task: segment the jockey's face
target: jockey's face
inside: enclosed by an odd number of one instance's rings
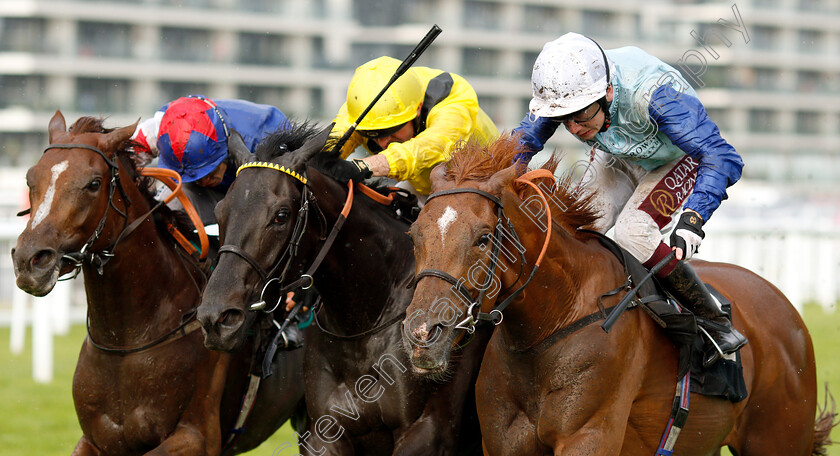
[[[377,143],[382,150],[386,149],[392,142],[402,143],[412,139],[415,135],[414,123],[410,121],[404,124],[399,130],[392,134],[374,139],[372,140]]]
[[[580,113],[581,118],[588,118],[588,120],[579,122],[571,119],[563,122],[568,131],[582,140],[589,140],[593,139],[603,126],[606,119],[606,115],[603,109],[600,109],[600,104],[595,102]],[[612,101],[613,97],[613,90],[611,85],[607,90],[606,99],[608,103]],[[594,111],[594,115],[584,115]]]
[[[215,169],[208,174],[202,178],[196,181],[196,184],[203,187],[215,187],[219,185],[223,180],[227,165],[225,161],[222,161]]]

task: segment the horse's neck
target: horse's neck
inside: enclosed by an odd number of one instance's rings
[[[86,264],[83,269],[91,333],[97,342],[110,345],[125,346],[146,342],[177,326],[183,314],[197,305],[199,293],[191,279],[187,260],[179,261],[173,242],[162,237],[155,226],[151,216],[132,232],[120,240],[113,252],[114,256],[103,266],[101,275],[94,266]],[[131,196],[132,203],[126,225],[146,213],[150,208],[139,193]],[[115,216],[117,229],[112,236],[112,243],[123,226],[122,217]]]
[[[318,272],[316,282],[330,321],[336,327],[341,327],[347,332],[356,332],[370,329],[378,320],[383,321],[403,310],[410,300],[411,293],[407,288],[414,266],[412,249],[406,233],[408,227],[374,207],[375,203],[357,195],[354,207]],[[337,217],[337,212],[334,207],[327,216],[329,228],[333,226]]]
[[[594,241],[581,241],[563,228],[554,228],[552,238],[544,259],[532,281],[525,289],[520,297],[505,310],[502,329],[506,343],[517,349],[530,348],[559,330],[596,311],[598,296],[613,288],[622,281],[622,271],[614,256]],[[533,265],[542,246],[543,238],[539,237],[526,247],[529,264]]]

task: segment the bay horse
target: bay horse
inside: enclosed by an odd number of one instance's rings
[[[430,371],[446,363],[450,345],[461,331],[432,307],[443,300],[468,318],[459,327],[469,329],[476,314],[499,324],[487,347],[477,380],[476,395],[485,455],[650,455],[656,453],[674,401],[677,367],[677,350],[654,320],[640,310],[627,311],[608,334],[592,321],[603,320],[598,306],[599,296],[625,283],[627,273],[618,258],[600,243],[598,234],[579,230],[592,225],[597,216],[586,197],[576,195],[569,179],[555,186],[553,162],[541,178],[518,178],[516,166],[510,166],[518,148],[516,138],[504,137],[487,147],[467,146],[432,172],[433,191],[410,232],[415,244],[417,279],[415,294],[407,313],[414,318],[404,337],[414,365]],[[811,338],[797,311],[776,287],[749,271],[733,265],[694,261],[698,273],[732,302],[734,323],[751,341],[740,352],[749,397],[736,404],[722,398],[690,394],[690,412],[673,453],[681,455],[713,455],[726,445],[738,456],[823,454],[835,414],[824,410],[816,420],[816,371]],[[504,313],[491,309],[513,296]],[[622,293],[603,300],[605,306],[616,303]],[[546,190],[543,199],[528,182]],[[554,217],[547,221],[547,208]]]
[[[340,156],[324,150],[330,127],[320,132],[307,123],[269,137],[256,149],[256,161],[239,168],[240,175],[215,210],[220,227],[221,256],[204,293],[198,316],[206,332],[206,344],[213,349],[233,350],[240,344],[255,312],[249,310],[249,303],[266,301],[265,290],[274,287],[268,306],[273,306],[286,290],[314,284],[323,301],[305,335],[304,381],[306,405],[310,420],[308,431],[297,437],[303,454],[344,455],[373,455],[480,454],[478,424],[473,402],[474,379],[489,332],[482,333],[458,352],[463,361],[458,369],[431,379],[416,377],[401,344],[401,321],[413,293],[409,286],[414,268],[411,242],[406,233],[410,223],[399,216],[381,195],[363,186],[342,185],[327,174]]]
[[[49,147],[26,175],[32,215],[12,252],[18,288],[38,297],[50,292],[61,274],[82,270],[88,307],[88,335],[82,345],[73,381],[73,400],[83,435],[76,446],[73,455],[212,455],[240,453],[255,448],[302,406],[301,353],[290,352],[281,355],[276,364],[278,373],[259,384],[259,400],[252,409],[243,432],[238,417],[249,383],[250,348],[230,355],[206,350],[194,315],[206,278],[203,266],[169,232],[171,225],[183,233],[192,233],[193,227],[182,222],[180,214],[156,203],[150,181],[132,160],[129,139],[137,124],[115,129],[104,129],[102,119],[82,116],[67,131],[64,116],[58,111],[49,122]],[[229,433],[236,426],[239,436]]]

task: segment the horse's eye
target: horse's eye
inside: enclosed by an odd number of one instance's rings
[[[475,246],[486,246],[490,243],[491,239],[492,238],[490,233],[485,233],[479,237],[475,244]]]
[[[86,187],[86,189],[92,192],[98,191],[101,186],[102,182],[103,181],[99,178],[94,178]]]
[[[284,209],[285,210],[280,210],[276,215],[273,221],[273,223],[278,224],[284,224],[288,221],[289,215],[289,213]]]

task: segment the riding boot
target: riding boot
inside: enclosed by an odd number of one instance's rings
[[[733,327],[729,316],[720,309],[703,282],[690,265],[685,261],[679,261],[673,271],[661,281],[663,285],[681,304],[686,306],[697,316],[704,320],[700,322],[715,346],[713,350],[708,351],[704,355],[703,363],[705,367],[709,367],[722,356],[736,351],[747,343],[747,339]]]

